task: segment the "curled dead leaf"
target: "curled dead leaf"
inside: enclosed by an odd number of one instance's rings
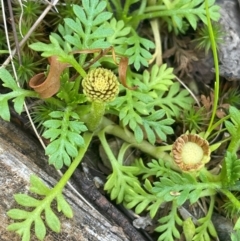
[[[138,86],[129,87],[126,82],[127,71],[128,65],[128,58],[126,57],[121,57],[118,69],[120,82],[121,82],[123,86],[131,90],[134,90],[138,88]]]
[[[36,92],[40,94],[41,98],[45,99],[50,97],[57,93],[60,87],[60,76],[63,71],[69,65],[66,63],[62,63],[58,61],[56,56],[51,56],[49,59],[50,67],[48,75],[47,74],[47,78],[44,73],[40,73],[32,77],[29,82],[29,86],[35,90]]]

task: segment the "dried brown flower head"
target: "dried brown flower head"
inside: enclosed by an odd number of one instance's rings
[[[82,84],[84,93],[90,101],[95,102],[108,102],[114,100],[117,95],[118,95],[119,89],[119,83],[117,78],[115,74],[110,70],[102,68],[98,68],[90,71],[87,75],[83,80]]]
[[[186,171],[193,171],[200,170],[210,159],[210,152],[209,143],[204,139],[203,138],[196,134],[184,134],[179,137],[176,140],[173,145],[172,151],[175,163],[179,166],[181,170]]]

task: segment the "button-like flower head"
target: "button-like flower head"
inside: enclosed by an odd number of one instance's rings
[[[110,70],[102,68],[98,68],[90,71],[87,75],[83,80],[82,84],[84,93],[91,102],[108,102],[114,100],[117,95],[118,95],[119,89],[119,83],[117,78],[115,74]]]
[[[181,170],[186,171],[196,171],[201,169],[210,159],[210,152],[209,143],[204,139],[198,135],[196,134],[184,134],[179,137],[176,140],[173,145],[172,151],[175,163],[179,166]]]

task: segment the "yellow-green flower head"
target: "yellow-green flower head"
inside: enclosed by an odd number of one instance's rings
[[[90,71],[87,75],[83,80],[82,84],[83,88],[83,93],[88,97],[89,101],[96,102],[108,102],[114,100],[117,95],[118,95],[119,91],[119,83],[117,78],[115,74],[110,70],[102,68],[98,68]]]
[[[198,135],[196,134],[184,134],[179,137],[178,137],[174,143],[172,148],[172,152],[174,159],[175,163],[179,166],[181,170],[186,171],[196,171],[201,169],[210,159],[210,150],[209,143],[204,139]]]

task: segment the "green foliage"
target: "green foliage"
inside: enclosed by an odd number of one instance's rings
[[[71,52],[75,50],[96,49],[102,49],[110,47],[110,43],[105,39],[110,36],[114,33],[114,32],[108,24],[104,23],[109,20],[112,14],[110,12],[104,11],[107,3],[104,1],[82,1],[82,7],[77,5],[73,5],[73,11],[76,16],[75,20],[68,18],[64,18],[65,24],[64,26],[60,25],[59,27],[59,31],[63,37],[55,33],[50,35],[50,44],[40,43],[40,42],[29,45],[34,50],[43,52],[42,56],[46,57],[53,56],[58,56],[59,61],[70,63],[76,68],[78,64],[75,59]],[[83,65],[85,61],[86,55],[81,59],[81,64]],[[81,70],[79,74],[82,74]]]
[[[193,0],[195,1],[189,0],[185,1],[185,0],[178,1],[178,0],[172,1],[157,1],[157,5],[147,7],[144,14],[134,16],[131,20],[131,22],[135,22],[144,19],[159,17],[161,18],[161,21],[166,23],[168,27],[168,31],[174,31],[177,35],[179,32],[184,33],[188,24],[195,30],[197,27],[197,23],[200,19],[203,23],[207,24],[207,20],[204,0]],[[215,0],[208,0],[209,11],[209,15],[213,21],[218,21],[220,16],[219,11],[219,6],[214,5]]]
[[[134,32],[132,36],[126,40],[126,41],[129,46],[125,53],[129,58],[129,64],[133,64],[136,70],[139,70],[141,66],[145,66],[146,67],[148,66],[148,62],[147,61],[151,59],[152,55],[150,54],[149,50],[155,47],[154,43],[151,41],[147,39],[139,37],[135,32]]]
[[[200,241],[205,240],[203,241],[208,241],[212,240],[211,237],[217,237],[217,234],[214,226],[211,220],[211,215],[208,215],[198,220],[198,222],[199,226],[196,228],[195,233],[196,233],[193,239],[193,241]]]
[[[21,65],[16,58],[14,61],[14,62],[16,69],[17,74],[20,85],[23,86],[24,83],[28,83],[28,82],[35,74],[40,72],[41,68],[42,60],[38,60],[37,62],[37,57],[32,54],[28,53],[25,53],[21,58]],[[9,70],[11,74],[11,72],[13,71]]]
[[[117,203],[123,202],[126,208],[130,209],[135,207],[135,212],[138,214],[144,211],[144,210],[148,210],[152,219],[155,216],[160,206],[164,202],[163,198],[158,198],[152,191],[152,186],[149,180],[147,178],[142,188],[140,181],[136,176],[143,173],[142,167],[140,165],[128,166],[122,166],[117,160],[113,161],[113,158],[111,161],[113,169],[113,173],[108,176],[107,181],[104,186],[104,190],[105,190],[109,193],[112,200],[116,199]],[[140,164],[144,167],[143,163]],[[148,170],[145,168],[146,172]]]
[[[161,234],[158,239],[158,241],[173,241],[180,238],[180,233],[176,226],[178,225],[182,225],[182,221],[178,215],[177,210],[178,205],[177,205],[175,201],[173,203],[172,201],[172,206],[170,211],[169,214],[159,219],[158,222],[161,224],[154,230],[161,233]]]
[[[52,118],[44,122],[43,125],[46,129],[43,134],[43,137],[50,139],[50,143],[46,149],[46,154],[49,155],[49,164],[53,164],[56,169],[61,169],[63,165],[69,166],[71,163],[71,159],[77,156],[78,152],[78,148],[84,145],[84,140],[80,134],[88,129],[83,122],[79,121],[79,117],[78,114],[72,111],[71,107],[67,107],[64,111],[53,111],[48,115]]]
[[[73,217],[73,213],[71,208],[67,202],[62,194],[62,189],[58,189],[54,192],[49,188],[37,177],[33,175],[30,179],[31,186],[29,190],[33,193],[42,196],[38,199],[34,198],[26,194],[19,194],[13,195],[17,203],[25,208],[25,207],[30,208],[29,207],[33,208],[32,211],[27,211],[23,209],[12,209],[6,213],[11,218],[15,220],[19,220],[21,221],[10,224],[7,228],[7,230],[16,232],[22,237],[22,241],[30,241],[30,233],[31,227],[34,223],[34,231],[36,236],[39,240],[43,240],[46,235],[46,223],[49,228],[55,232],[60,232],[60,222],[58,218],[52,209],[51,206],[52,201],[55,199],[57,203],[57,208],[58,212],[62,211],[65,216],[69,218]],[[44,212],[44,217],[42,216]]]
[[[160,177],[160,180],[154,183],[153,191],[158,197],[163,198],[167,202],[171,201],[176,200],[177,205],[179,206],[183,204],[188,200],[189,200],[191,204],[195,203],[198,199],[204,195],[209,195],[209,190],[211,194],[215,192],[217,188],[218,188],[222,185],[219,183],[214,183],[208,182],[204,183],[198,182],[194,176],[189,173],[182,173],[180,174],[174,171],[170,171],[170,175],[164,177]]]
[[[204,108],[197,109],[193,107],[192,108],[185,111],[184,112],[183,117],[182,115],[182,120],[184,124],[186,129],[190,131],[190,132],[193,131],[201,132],[202,130],[202,128],[205,123],[207,118],[206,113]]]
[[[197,178],[195,173],[181,173],[171,170],[166,161],[172,158],[169,153],[162,151],[160,159],[151,161],[145,166],[142,160],[138,160],[131,166],[123,166],[124,153],[130,145],[137,146],[146,143],[152,150],[152,155],[159,150],[154,145],[158,140],[167,141],[174,131],[171,126],[174,122],[173,118],[179,118],[184,111],[191,111],[193,101],[186,90],[182,90],[179,83],[174,81],[173,69],[164,64],[160,66],[153,65],[150,70],[145,69],[152,57],[150,50],[155,47],[153,42],[138,34],[137,29],[142,19],[158,18],[163,28],[165,23],[170,31],[183,32],[187,29],[189,25],[196,29],[197,21],[201,20],[206,24],[206,15],[203,0],[157,1],[154,6],[147,6],[145,1],[134,0],[125,1],[123,8],[117,0],[111,4],[106,1],[92,0],[83,0],[80,5],[74,5],[70,14],[58,28],[58,33],[52,33],[49,38],[50,44],[39,42],[29,45],[33,50],[42,52],[43,57],[57,56],[59,61],[67,63],[76,70],[69,71],[65,70],[60,79],[61,87],[58,93],[54,96],[45,100],[43,105],[35,107],[35,119],[43,129],[42,136],[50,140],[45,153],[49,156],[49,163],[54,165],[59,170],[64,164],[70,167],[63,177],[51,191],[38,177],[32,176],[30,191],[34,193],[34,197],[26,194],[15,194],[15,201],[24,208],[13,209],[8,212],[9,217],[17,221],[9,226],[8,230],[14,231],[21,235],[23,241],[30,241],[30,228],[34,224],[34,231],[38,239],[43,240],[46,235],[46,226],[56,232],[60,232],[60,221],[51,207],[53,199],[57,203],[56,207],[58,212],[63,212],[66,217],[72,217],[72,210],[62,194],[62,189],[81,160],[85,153],[93,135],[99,138],[112,165],[112,173],[108,177],[104,189],[109,194],[111,199],[123,204],[128,208],[135,208],[135,213],[149,212],[151,218],[155,218],[160,206],[167,204],[172,205],[170,212],[165,216],[160,218],[156,231],[161,233],[158,240],[171,241],[181,238],[178,226],[184,225],[177,212],[178,208],[186,202],[195,203],[199,198],[213,195],[224,186],[218,176],[214,182],[202,173]],[[118,61],[120,56],[128,57],[130,67],[127,71],[126,81],[128,86],[138,86],[134,89],[121,87],[120,95],[111,103],[107,104],[108,113],[114,114],[120,121],[120,125],[131,129],[126,134],[122,128],[116,125],[105,125],[104,120],[101,115],[98,128],[94,128],[94,133],[87,131],[88,118],[87,114],[93,110],[91,103],[87,102],[86,96],[82,93],[81,82],[86,75],[86,70],[92,62],[95,67],[106,61],[113,62],[113,56],[106,55],[93,63],[95,57],[105,53],[103,50],[112,46]],[[10,99],[14,99],[14,108],[19,114],[22,110],[23,102],[26,96],[39,97],[35,92],[20,89],[11,76],[4,70],[0,70],[0,77],[3,81],[5,87],[12,89],[11,93],[0,95],[0,103],[3,108],[0,116],[6,120],[10,118],[8,103]],[[226,154],[225,163],[226,183],[238,185],[238,161],[236,156]],[[207,217],[200,219],[194,240],[200,241],[204,238],[208,241],[209,235],[216,236],[211,221],[211,211]],[[105,130],[110,126],[114,131],[110,133],[126,140],[116,160],[105,138]],[[226,127],[231,135],[238,130],[240,115],[237,110],[230,108],[231,121],[226,121]],[[214,1],[209,1],[211,19],[216,21],[219,17],[218,7],[213,5]],[[197,118],[201,115],[193,113],[190,126],[194,129],[198,128]],[[132,13],[128,12],[131,5],[138,2],[141,6]],[[112,5],[116,7],[116,18],[112,18],[112,11],[106,11],[105,8],[111,9]],[[239,143],[237,139],[238,134],[234,134],[232,145],[236,148]],[[25,70],[21,74],[25,77],[32,73]],[[127,140],[129,136],[136,137],[132,142]],[[139,181],[139,176],[143,177],[143,182]],[[150,180],[151,175],[154,181],[153,185]],[[138,74],[133,71],[143,71]]]
[[[173,85],[172,79],[174,76],[172,73],[172,68],[167,69],[166,65],[162,65],[161,67],[153,66],[151,73],[145,71],[143,76],[135,75],[128,75],[129,79],[128,80],[132,79],[132,83],[139,87],[135,90],[124,89],[125,94],[115,99],[109,106],[119,113],[119,117],[122,122],[123,126],[129,125],[130,129],[132,129],[135,135],[137,142],[141,142],[144,138],[145,134],[150,143],[154,144],[156,142],[156,138],[160,138],[162,140],[166,141],[166,136],[173,133],[173,129],[169,126],[175,122],[170,118],[166,118],[165,113],[166,113],[164,108],[156,110],[155,105],[158,101],[158,95],[161,90],[164,93],[168,86]],[[176,110],[180,111],[176,106]]]
[[[239,120],[240,115],[240,111],[236,108],[231,106],[229,109],[230,118],[231,122],[229,121],[225,121],[225,125],[229,133],[233,136],[237,135],[236,131],[237,132],[238,131],[240,124],[240,118]]]
[[[131,27],[126,27],[123,20],[119,20],[118,22],[115,18],[112,18],[109,23],[110,27],[112,28],[114,32],[111,36],[107,37],[107,41],[113,46],[116,53],[120,55],[124,55],[126,50],[127,50],[128,45],[126,43],[127,37],[129,34],[131,30]]]
[[[211,48],[211,44],[208,27],[209,26],[205,25],[201,28],[199,28],[196,34],[196,38],[192,41],[196,43],[196,48],[205,50],[206,55],[207,54]],[[223,39],[224,35],[222,28],[220,24],[217,23],[213,25],[213,33],[215,41],[218,47],[218,44],[223,43]]]
[[[119,203],[123,202],[126,192],[126,190],[135,186],[140,186],[139,179],[138,181],[137,177],[133,175],[138,171],[138,168],[134,167],[122,166],[119,164],[114,164],[118,166],[117,167],[113,167],[113,173],[108,176],[107,181],[105,184],[104,189],[105,190],[109,193],[112,200],[116,199],[117,203]],[[121,182],[118,181],[121,180]]]
[[[173,80],[175,77],[173,73],[173,68],[167,67],[167,64],[164,64],[160,66],[160,67],[156,65],[152,66],[150,73],[148,70],[144,70],[143,74],[143,78],[142,82],[144,83],[144,86],[141,86],[141,87],[144,92],[147,91],[152,91],[154,92],[150,94],[154,97],[158,96],[157,95],[157,93],[153,91],[159,91],[157,90],[164,91],[168,91],[170,86],[173,85]]]
[[[81,7],[77,5],[73,5],[73,10],[76,16],[76,21],[72,20],[74,19],[65,18],[65,22],[68,27],[73,30],[74,34],[73,36],[69,35],[64,36],[64,39],[70,43],[78,49],[87,49],[102,48],[106,48],[110,46],[110,45],[105,38],[110,36],[113,34],[113,30],[104,23],[112,17],[112,13],[106,11],[102,11],[106,8],[107,2],[103,1],[89,1],[84,0]]]
[[[60,78],[61,82],[61,86],[59,92],[57,93],[57,97],[62,101],[58,104],[60,104],[65,107],[66,106],[72,106],[77,109],[79,105],[84,103],[87,102],[87,99],[85,95],[81,93],[79,93],[80,78],[79,77],[74,80],[76,81],[69,81],[70,75],[70,73],[68,72],[63,73]],[[51,104],[51,99],[50,102]]]
[[[188,91],[184,89],[185,90],[180,90],[180,84],[176,81],[169,89],[167,93],[164,91],[157,91],[158,98],[153,102],[155,103],[149,103],[147,108],[151,108],[153,104],[165,110],[168,117],[177,117],[180,115],[181,111],[190,109],[193,102],[193,100],[189,95]]]
[[[231,241],[236,241],[240,240],[240,230],[238,230],[234,232],[231,234]]]
[[[18,86],[18,85],[11,75],[6,69],[2,68],[0,68],[0,78],[3,82],[3,86],[7,88],[11,89],[11,92],[3,94],[0,94],[0,104],[1,108],[0,115],[1,118],[7,121],[10,121],[10,116],[9,103],[8,105],[9,100],[12,100],[14,104],[13,106],[16,112],[20,115],[23,110],[24,102],[26,97],[38,97],[38,93],[37,95],[34,91],[25,90]]]
[[[228,103],[232,106],[237,107],[235,108],[239,108],[240,104],[240,92],[238,88],[233,88],[235,89],[230,89],[227,94],[224,99],[224,103]]]
[[[189,217],[183,221],[183,225],[182,225],[185,238],[186,238],[186,241],[192,241],[192,239],[195,233],[195,224],[193,222],[191,217]]]
[[[231,152],[236,152],[240,144],[240,138],[239,140],[240,130],[240,112],[236,107],[230,106],[229,111],[230,116],[230,120],[225,121],[225,125],[232,138],[231,137],[231,141],[228,147],[228,151]]]
[[[238,159],[236,154],[234,153],[227,152],[225,156],[224,163],[221,172],[222,178],[222,182],[224,186],[230,187],[236,183],[240,178],[240,159]]]
[[[144,182],[143,188],[137,183],[135,183],[130,187],[126,189],[125,194],[124,200],[124,204],[126,208],[131,209],[135,206],[135,213],[139,214],[145,210],[148,210],[151,218],[154,218],[160,206],[164,201],[163,199],[156,197],[156,195],[151,192],[152,188],[152,186],[149,180],[145,178],[145,184]]]
[[[159,160],[152,159],[150,163],[149,161],[147,164],[147,168],[143,163],[143,159],[139,159],[135,161],[134,165],[140,167],[138,168],[142,171],[139,174],[143,175],[143,179],[145,179],[151,176],[155,176],[158,177],[162,176],[162,177],[171,175],[171,172],[170,165],[167,161],[166,164],[163,159],[159,159]]]

